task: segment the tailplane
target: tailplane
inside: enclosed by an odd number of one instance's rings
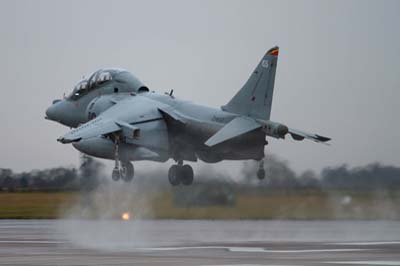
[[[229,112],[252,117],[258,119],[269,120],[271,111],[274,86],[277,63],[279,51],[279,47],[276,46],[272,48],[267,52],[240,91],[232,98],[228,104],[222,107],[223,110]]]

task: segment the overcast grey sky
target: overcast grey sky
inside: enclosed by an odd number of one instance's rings
[[[130,70],[152,89],[162,93],[173,88],[177,97],[216,107],[225,104],[243,84],[263,54],[272,46],[279,45],[280,51],[271,119],[282,122],[291,127],[319,133],[334,138],[330,147],[309,142],[295,142],[289,138],[285,141],[272,139],[266,151],[287,159],[298,172],[309,168],[319,170],[325,166],[346,163],[355,166],[377,161],[400,166],[399,118],[400,82],[400,1],[154,1],[13,1],[0,1],[0,66],[1,84],[0,111],[0,167],[9,167],[18,171],[76,164],[79,156],[71,145],[61,145],[55,139],[69,130],[65,127],[43,119],[45,110],[53,100],[71,91],[75,83],[84,75],[103,67],[115,66]]]

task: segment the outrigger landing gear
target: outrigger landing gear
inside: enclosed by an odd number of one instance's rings
[[[257,172],[257,177],[259,180],[263,180],[265,177],[264,161],[263,158],[260,162],[259,168]]]
[[[134,168],[132,163],[128,162],[120,162],[119,157],[119,139],[120,138],[116,137],[115,142],[115,164],[114,168],[112,172],[112,178],[115,182],[121,179],[126,182],[131,182],[134,176]]]
[[[176,186],[182,183],[182,184],[187,186],[193,184],[194,174],[193,170],[191,166],[187,164],[183,165],[183,161],[180,160],[176,165],[172,165],[169,170],[168,173],[168,179],[171,185]]]

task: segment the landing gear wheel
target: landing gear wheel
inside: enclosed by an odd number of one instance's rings
[[[121,174],[119,169],[118,168],[114,168],[112,172],[112,180],[117,181],[121,178]]]
[[[194,177],[194,173],[192,167],[189,165],[183,165],[180,172],[181,176],[181,180],[182,184],[187,186],[192,184],[193,182]]]
[[[266,174],[264,169],[259,169],[257,172],[257,177],[259,180],[263,180],[264,179]]]
[[[261,161],[260,159],[260,163],[259,168],[257,172],[257,176],[259,180],[263,180],[265,177],[264,161],[264,159],[262,159]]]
[[[122,180],[126,182],[131,182],[134,176],[134,168],[132,163],[128,162],[122,162],[121,165],[122,165],[121,172],[122,172],[121,175]]]
[[[176,186],[180,184],[181,180],[180,179],[181,174],[180,176],[181,168],[177,165],[172,165],[169,170],[168,173],[168,179],[170,183],[172,186]]]

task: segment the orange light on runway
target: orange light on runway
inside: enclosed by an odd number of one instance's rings
[[[122,212],[121,219],[126,221],[130,220],[130,213],[128,212],[124,212],[123,214]]]

